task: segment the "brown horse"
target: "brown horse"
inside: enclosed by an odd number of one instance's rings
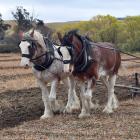
[[[108,99],[107,104],[104,109],[103,111],[107,113],[112,113],[114,108],[115,110],[118,106],[118,102],[116,97],[114,93],[114,87],[116,80],[116,76],[121,63],[121,59],[119,51],[113,47],[113,44],[105,42],[101,42],[97,43],[92,42],[87,38],[79,35],[76,30],[72,30],[65,34],[63,38],[62,38],[61,34],[58,34],[59,39],[62,45],[69,46],[67,49],[69,50],[69,54],[70,56],[63,55],[64,52],[61,52],[63,56],[63,60],[68,63],[66,64],[65,62],[64,67],[64,71],[67,72],[72,72],[75,77],[79,77],[77,78],[82,82],[81,87],[81,93],[80,95],[82,103],[82,109],[81,113],[78,117],[83,117],[89,115],[90,115],[89,109],[90,107],[89,100],[91,100],[92,96],[92,90],[95,85],[96,81],[97,80],[101,77],[102,80],[106,86],[108,90]],[[85,80],[87,83],[87,88],[85,88]],[[68,58],[72,58],[69,61]]]

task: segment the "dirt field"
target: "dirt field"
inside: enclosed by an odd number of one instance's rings
[[[131,98],[131,92],[125,89],[116,88],[115,91],[120,102],[120,106],[114,113],[109,115],[102,113],[104,107],[107,100],[107,96],[105,87],[101,86],[97,86],[95,94],[93,96],[93,102],[98,101],[100,107],[96,110],[92,110],[90,118],[78,119],[78,115],[80,111],[76,111],[71,114],[55,114],[54,118],[44,120],[40,120],[40,117],[43,113],[44,108],[43,103],[41,99],[41,90],[37,87],[35,79],[32,73],[31,69],[24,69],[19,67],[20,60],[20,56],[16,54],[0,54],[0,140],[140,140],[140,96],[136,96],[133,101]],[[119,76],[117,82],[118,83],[126,85],[134,85],[134,76],[131,75],[135,72],[139,72],[140,68],[137,62],[137,65],[130,62],[125,62],[125,66],[127,66],[127,69],[121,68],[123,69],[119,72]],[[67,100],[67,90],[62,83],[58,88],[57,92],[58,96],[58,101],[64,106]],[[77,92],[79,96],[79,89],[77,84]],[[123,57],[126,58],[126,56]]]

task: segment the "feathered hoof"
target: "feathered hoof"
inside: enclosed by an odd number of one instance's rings
[[[118,101],[116,104],[115,102],[112,106],[113,109],[117,109],[119,106]]]
[[[67,105],[63,111],[64,114],[68,114],[72,113],[72,111],[71,107],[68,106],[67,108]]]
[[[52,118],[53,117],[53,113],[49,114],[45,114],[40,117],[41,120],[49,118]]]
[[[109,114],[113,113],[113,112],[112,108],[106,107],[105,107],[103,111],[105,113]]]
[[[90,114],[88,113],[80,113],[78,117],[78,118],[82,119],[80,118],[86,118],[90,116]]]
[[[80,103],[76,103],[71,106],[71,110],[78,110],[82,107],[80,107]]]

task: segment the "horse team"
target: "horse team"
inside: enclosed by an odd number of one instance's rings
[[[79,118],[90,116],[90,110],[96,107],[92,101],[92,93],[98,79],[102,80],[108,91],[108,99],[105,107],[103,112],[108,113],[112,113],[118,106],[118,101],[114,93],[114,88],[118,71],[121,64],[120,52],[115,48],[113,44],[105,42],[101,42],[95,43],[88,38],[84,36],[79,35],[76,30],[70,31],[63,36],[59,33],[58,37],[61,43],[61,46],[54,45],[49,39],[44,37],[39,31],[33,29],[21,35],[21,41],[19,46],[21,50],[22,55],[21,60],[21,66],[27,68],[31,66],[35,77],[36,77],[38,84],[41,89],[42,93],[42,99],[44,103],[44,114],[40,117],[43,119],[52,117],[54,112],[59,110],[60,106],[56,100],[56,91],[57,85],[60,80],[64,80],[65,83],[67,83],[69,89],[68,92],[68,98],[67,103],[63,111],[63,112],[67,113],[71,113],[74,109],[75,110],[81,109],[81,113],[79,114]],[[76,93],[75,88],[76,82],[79,82],[80,88],[80,100]],[[51,83],[51,89],[49,93],[47,86],[47,83]],[[81,105],[79,104],[81,100]]]

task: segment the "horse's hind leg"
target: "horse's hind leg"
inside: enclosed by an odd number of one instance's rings
[[[107,83],[108,93],[108,100],[107,104],[104,109],[103,112],[110,113],[114,112],[113,111],[112,109],[119,107],[118,106],[118,102],[116,97],[114,93],[114,88],[116,80],[116,75],[111,75],[111,77],[110,75]]]
[[[51,88],[49,97],[50,105],[53,111],[56,112],[60,111],[61,109],[60,105],[59,104],[56,99],[56,88],[58,83],[58,79],[56,79],[52,81],[51,84]]]
[[[69,77],[68,80],[69,89],[68,94],[68,99],[67,104],[64,110],[64,114],[66,111],[66,113],[70,113],[74,110],[76,110],[80,109],[80,102],[78,96],[76,94],[75,88],[75,84],[76,84],[73,77]]]
[[[41,119],[50,118],[54,115],[53,114],[51,107],[50,108],[49,94],[46,84],[40,80],[38,80],[38,83],[42,91],[42,99],[44,103],[45,108],[44,111],[44,115],[41,116]]]

